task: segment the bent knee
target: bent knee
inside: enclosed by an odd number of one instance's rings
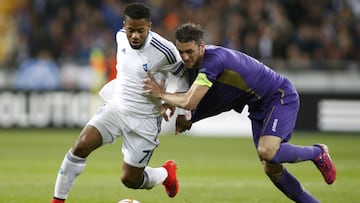
[[[81,157],[86,158],[91,153],[93,149],[86,145],[86,144],[78,142],[77,144],[72,147],[72,152],[73,154],[78,156]]]
[[[261,160],[267,161],[271,161],[275,155],[278,149],[279,148],[273,147],[268,147],[258,146],[257,150],[258,156],[259,156]]]
[[[99,131],[94,127],[90,126],[86,126],[82,131],[79,136],[74,145],[72,148],[72,152],[76,155],[84,158],[88,156],[91,152],[102,145],[102,138]]]
[[[267,161],[271,161],[274,157],[276,153],[280,146],[280,144],[282,140],[280,137],[269,135],[265,135],[261,137],[260,137],[257,148],[257,153],[261,160]]]

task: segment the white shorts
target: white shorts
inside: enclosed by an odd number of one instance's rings
[[[90,120],[87,124],[96,127],[99,131],[103,140],[103,145],[115,142],[120,136],[124,137],[122,145],[122,151],[125,163],[126,163],[132,166],[141,168],[147,166],[154,150],[159,144],[158,136],[161,128],[161,117],[149,117],[145,118],[132,116],[110,105],[106,105],[99,108],[95,115]]]

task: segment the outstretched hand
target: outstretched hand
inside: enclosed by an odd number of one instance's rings
[[[153,75],[150,71],[147,71],[148,78],[144,79],[143,80],[143,93],[145,94],[149,94],[157,98],[161,98],[161,96],[165,91],[165,80],[163,80],[162,79],[161,84],[158,84]]]

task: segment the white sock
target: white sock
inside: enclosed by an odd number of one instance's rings
[[[86,162],[86,158],[82,158],[75,155],[70,152],[72,151],[68,151],[61,165],[61,167],[58,173],[55,186],[54,197],[62,199],[66,199],[76,178],[83,170],[85,166]]]
[[[164,167],[154,168],[149,167],[145,167],[144,174],[144,181],[142,186],[141,187],[141,188],[146,189],[150,189],[161,183],[166,179],[168,175],[167,171]]]

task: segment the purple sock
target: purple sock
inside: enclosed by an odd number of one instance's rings
[[[311,146],[300,146],[294,145],[287,143],[281,143],[280,146],[272,160],[269,162],[274,163],[294,163],[309,160],[313,160],[320,154],[321,150],[319,147]]]
[[[298,180],[284,168],[283,173],[275,180],[271,180],[277,188],[285,194],[289,198],[297,203],[319,203],[319,201],[303,188]]]

